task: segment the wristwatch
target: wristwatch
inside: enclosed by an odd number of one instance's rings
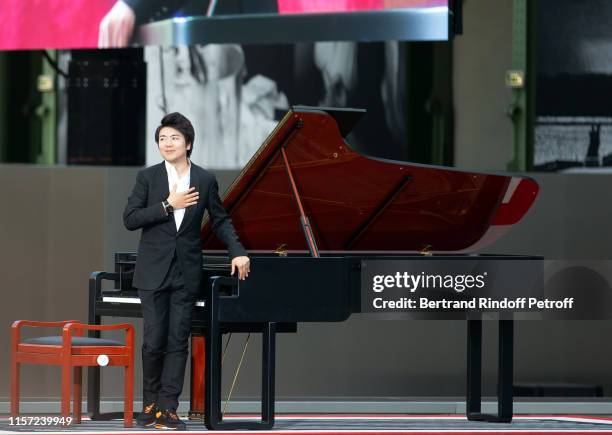
[[[172,213],[173,213],[174,209],[172,205],[166,200],[165,199],[162,203],[163,206],[165,211],[167,214]]]

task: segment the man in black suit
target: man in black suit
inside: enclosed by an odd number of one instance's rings
[[[141,301],[144,323],[142,355],[143,361],[143,411],[137,418],[138,425],[165,429],[184,430],[186,425],[177,417],[178,398],[182,390],[187,356],[193,306],[199,289],[202,263],[200,239],[200,231],[204,210],[208,209],[215,233],[227,246],[230,255],[232,275],[237,269],[239,280],[248,277],[250,262],[219,197],[215,175],[189,161],[194,141],[194,130],[190,121],[178,112],[165,115],[155,133],[155,138],[164,162],[139,171],[133,191],[129,198],[123,216],[125,226],[129,231],[142,229],[133,284],[137,287]]]

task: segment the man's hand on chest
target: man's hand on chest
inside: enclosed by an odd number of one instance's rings
[[[180,192],[177,191],[177,186],[178,185],[174,184],[172,190],[169,195],[167,199],[168,203],[176,210],[186,208],[197,204],[199,197],[199,192],[195,191],[195,187],[188,188],[186,191]]]

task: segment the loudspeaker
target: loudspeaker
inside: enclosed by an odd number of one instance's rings
[[[69,66],[68,91],[68,123],[67,160],[68,164],[144,166],[145,162],[146,96],[146,64],[144,60],[142,47],[129,49],[73,50]]]

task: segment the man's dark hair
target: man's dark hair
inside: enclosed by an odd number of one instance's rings
[[[159,125],[155,132],[155,140],[158,145],[159,143],[159,133],[162,128],[169,127],[176,129],[178,131],[184,136],[186,143],[191,145],[190,149],[187,150],[187,157],[190,157],[193,149],[195,133],[192,123],[184,116],[177,112],[173,112],[166,115],[162,118],[160,127]]]

